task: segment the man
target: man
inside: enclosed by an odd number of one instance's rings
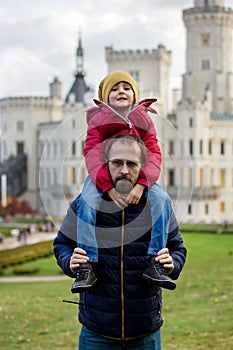
[[[96,234],[99,250],[99,260],[93,267],[97,280],[89,291],[80,294],[79,321],[83,324],[79,339],[79,350],[131,349],[144,350],[161,350],[160,329],[162,324],[161,309],[161,289],[143,278],[143,273],[150,264],[150,258],[147,254],[147,250],[150,240],[151,224],[152,220],[147,200],[148,190],[144,191],[142,198],[138,204],[127,204],[124,193],[128,193],[137,180],[145,161],[145,148],[139,139],[127,134],[107,142],[105,151],[106,163],[113,183],[118,191],[123,209],[119,208],[108,196],[104,195],[96,218]],[[70,207],[59,232],[54,242],[54,251],[59,265],[68,276],[73,277],[80,265],[88,262],[88,257],[83,249],[76,247],[76,240],[77,200],[75,200]],[[159,251],[156,261],[162,265],[172,279],[177,279],[183,267],[186,257],[186,252],[173,211],[165,204],[164,210],[170,212],[168,235],[166,247]]]

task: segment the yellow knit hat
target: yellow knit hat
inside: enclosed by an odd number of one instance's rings
[[[113,87],[118,83],[122,82],[126,82],[130,84],[133,90],[134,94],[134,103],[138,103],[138,90],[137,85],[135,81],[130,74],[121,71],[117,71],[109,74],[100,82],[98,91],[98,95],[100,100],[106,103],[108,103],[108,101],[109,95]]]

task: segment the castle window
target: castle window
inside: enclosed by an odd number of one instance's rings
[[[190,189],[193,185],[193,170],[191,167],[189,170],[189,183]]]
[[[202,69],[205,70],[209,70],[210,68],[210,61],[208,59],[204,59],[203,61],[202,59]]]
[[[71,182],[73,185],[76,184],[76,168],[74,167],[72,167],[71,172]]]
[[[220,212],[225,212],[225,202],[220,202]]]
[[[76,154],[76,143],[77,142],[73,141],[72,146],[72,156],[75,156]]]
[[[208,33],[202,33],[201,36],[201,44],[203,47],[210,46],[210,34]]]
[[[17,156],[24,153],[24,142],[17,142],[16,145],[16,150]]]
[[[51,176],[50,169],[47,168],[47,186],[48,188],[51,184]]]
[[[192,128],[193,126],[193,118],[189,118],[189,127]]]
[[[208,151],[211,156],[212,153],[212,140],[209,140],[208,147]]]
[[[57,169],[55,168],[53,168],[53,183],[54,185],[58,184],[58,182]]]
[[[170,140],[169,143],[169,154],[174,155],[174,141]]]
[[[220,146],[220,154],[223,155],[225,154],[225,142],[223,141],[221,141]]]
[[[190,203],[188,206],[188,214],[191,215],[192,213],[192,205]]]
[[[170,171],[169,169],[168,176],[168,185],[170,186],[174,186],[175,184],[175,178],[174,171],[172,168]]]
[[[85,142],[86,141],[82,140],[81,147],[81,152],[83,155],[84,150]]]
[[[203,154],[203,140],[200,140],[199,145],[199,153],[202,154]]]
[[[17,121],[17,131],[24,131],[24,121]]]
[[[189,140],[189,151],[190,155],[193,155],[193,140]]]
[[[199,170],[199,186],[202,187],[203,187],[203,170],[201,167]]]
[[[225,187],[225,181],[226,173],[224,169],[221,169],[220,172],[220,187],[223,188]]]
[[[205,206],[205,214],[209,214],[209,205],[207,203]]]

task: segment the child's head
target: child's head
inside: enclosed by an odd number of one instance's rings
[[[137,85],[135,81],[130,74],[121,71],[117,71],[109,74],[100,82],[98,92],[99,99],[104,102],[107,103],[109,102],[109,95],[115,85],[121,82],[124,82],[129,83],[134,93],[134,103],[138,103],[138,92]]]

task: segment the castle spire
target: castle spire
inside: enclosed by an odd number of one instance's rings
[[[79,36],[78,45],[76,52],[76,70],[75,75],[80,75],[84,76],[83,61],[83,50],[81,36],[81,32],[79,32]]]

